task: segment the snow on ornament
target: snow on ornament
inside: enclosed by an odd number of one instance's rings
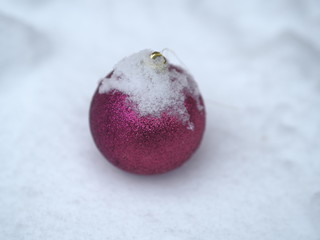
[[[90,110],[90,128],[95,144],[103,155],[114,165],[126,171],[138,174],[156,174],[163,173],[176,168],[188,160],[198,147],[202,138],[205,126],[205,113],[204,104],[196,83],[188,72],[180,67],[169,63],[161,53],[144,50],[121,60],[107,76],[101,80],[92,100]]]

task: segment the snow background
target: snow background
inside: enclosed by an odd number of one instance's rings
[[[198,240],[202,239],[229,240],[320,239],[320,2],[316,0],[257,0],[150,1],[56,0],[1,0],[0,9],[0,239],[122,239],[177,239]],[[99,79],[105,76],[121,58],[145,48],[160,50],[167,47],[174,50],[187,66],[197,81],[206,103],[207,115],[206,132],[201,146],[191,160],[177,170],[159,176],[139,176],[122,172],[105,161],[93,143],[88,126],[88,112],[90,101]]]

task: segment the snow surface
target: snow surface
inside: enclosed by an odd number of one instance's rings
[[[141,116],[151,115],[159,118],[164,111],[178,117],[186,126],[190,130],[194,130],[194,124],[190,120],[190,116],[184,104],[187,92],[197,101],[197,108],[202,111],[203,107],[200,102],[200,96],[198,88],[192,77],[185,72],[179,72],[175,69],[169,70],[169,62],[162,55],[152,60],[150,56],[154,51],[147,49],[133,54],[123,59],[114,66],[112,74],[109,78],[103,78],[99,90],[99,94],[107,93],[113,90],[116,90],[127,95],[130,102],[136,107],[135,111]]]
[[[55,239],[141,239],[152,240],[158,239],[273,240],[277,239],[294,240],[320,240],[320,40],[320,4],[318,0],[251,0],[125,1],[81,0],[77,1],[1,0],[0,11],[0,239]],[[207,125],[204,139],[196,154],[182,167],[167,174],[147,177],[129,174],[115,168],[105,161],[94,145],[88,128],[88,109],[98,79],[108,73],[119,59],[145,48],[160,50],[166,47],[173,49],[186,64],[197,82],[205,101],[207,112]]]

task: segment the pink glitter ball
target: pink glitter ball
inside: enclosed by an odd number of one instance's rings
[[[197,99],[187,92],[183,93],[185,98],[184,105],[190,117],[189,120],[193,125],[192,129],[177,116],[171,113],[172,109],[168,109],[162,112],[157,116],[149,115],[141,116],[136,109],[133,102],[128,101],[129,95],[114,89],[104,93],[99,93],[99,87],[93,97],[90,109],[90,128],[95,144],[108,161],[119,168],[132,173],[141,174],[156,174],[163,173],[176,168],[185,162],[194,152],[198,147],[202,138],[205,126],[205,112],[201,96]],[[183,69],[173,65],[169,65],[168,71],[175,71],[181,74],[187,74]],[[113,71],[106,78],[107,82],[112,77]],[[200,110],[197,105],[200,103],[202,107]],[[193,81],[192,76],[187,77]],[[172,82],[176,79],[170,79]]]

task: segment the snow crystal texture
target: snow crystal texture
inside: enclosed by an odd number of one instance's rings
[[[320,6],[319,0],[223,0],[153,1],[145,0],[129,1],[81,0],[75,1],[53,0],[0,0],[0,240],[96,240],[107,239],[126,240],[130,239],[149,240],[196,240],[320,240],[320,150],[319,146],[320,126]],[[172,48],[188,67],[196,81],[206,104],[207,124],[202,144],[193,157],[179,169],[163,175],[148,177],[128,174],[110,165],[96,149],[89,131],[88,114],[91,99],[97,86],[97,80],[113,67],[119,59],[145,48],[158,50]],[[173,64],[175,57],[168,55]]]
[[[110,78],[104,78],[99,88],[99,94],[107,93],[112,90],[116,90],[128,96],[128,101],[132,103],[136,108],[137,113],[141,116],[151,115],[156,117],[160,117],[161,113],[166,112],[175,116],[183,122],[187,124],[190,129],[193,129],[193,124],[190,120],[190,117],[184,104],[186,95],[187,94],[191,95],[197,101],[198,109],[202,111],[203,107],[200,103],[200,98],[199,91],[196,84],[187,73],[180,73],[174,69],[169,71],[169,62],[163,63],[156,59],[151,59],[150,56],[153,51],[149,50],[143,50],[123,59],[115,66]]]

